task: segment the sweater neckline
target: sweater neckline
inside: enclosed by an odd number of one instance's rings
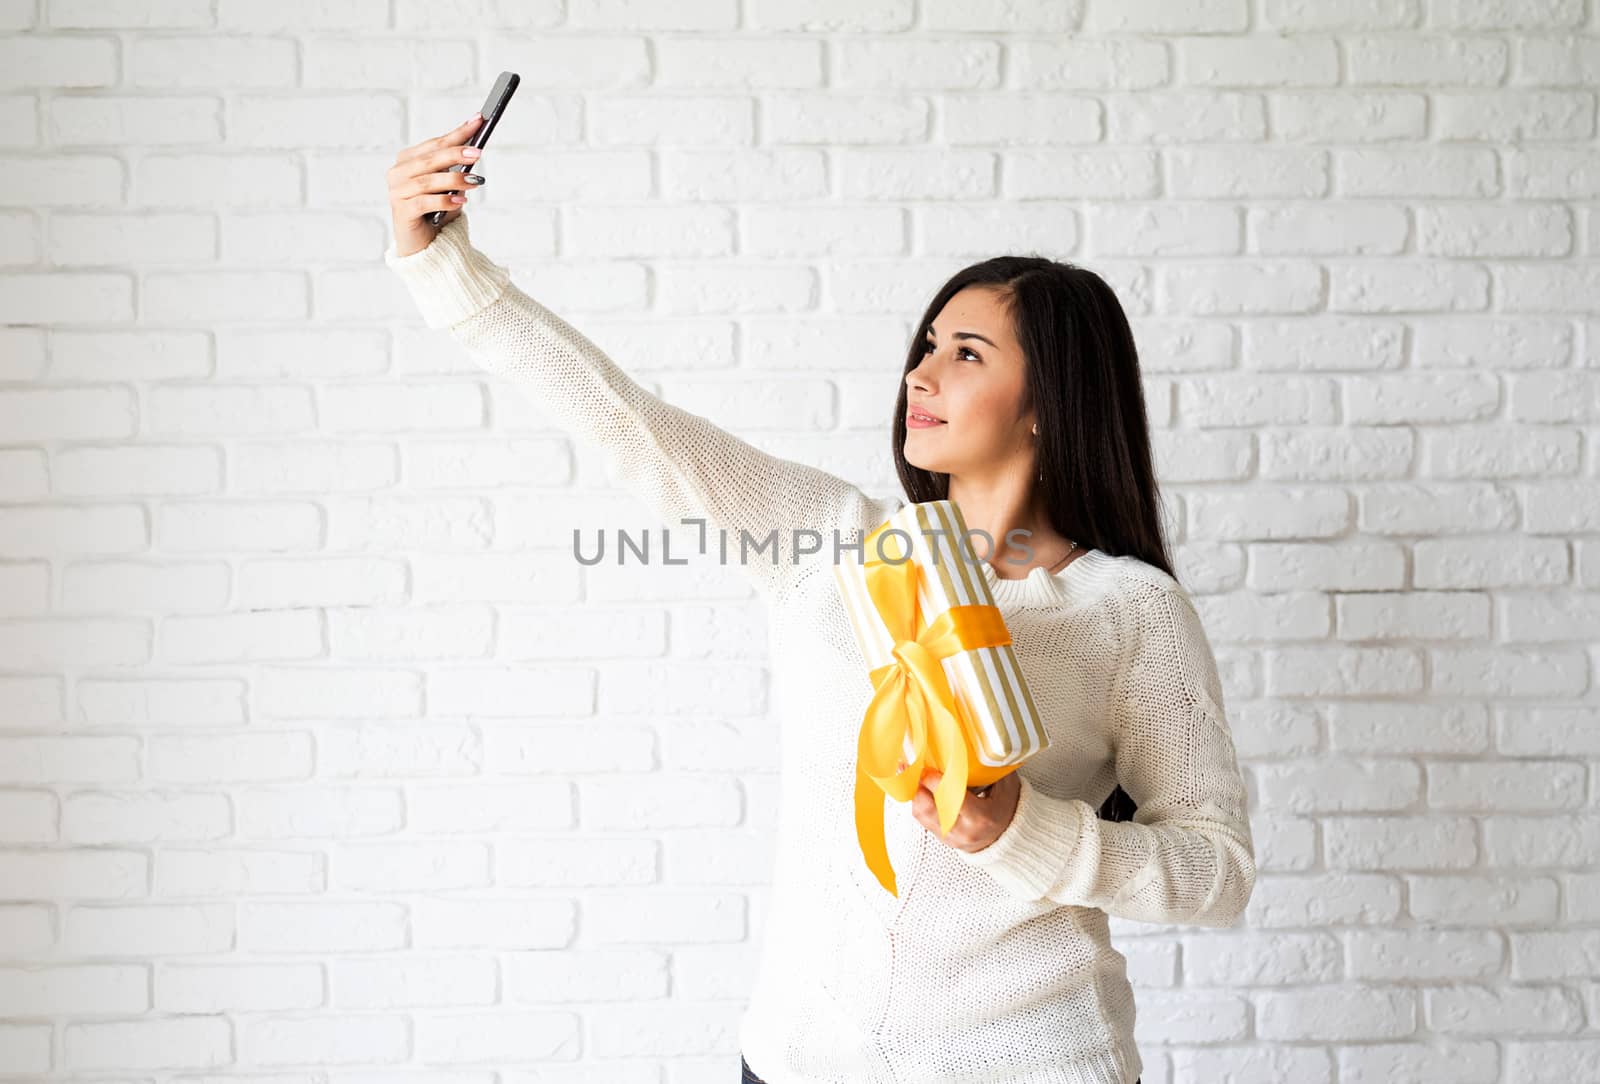
[[[993,597],[997,605],[1018,604],[1048,605],[1070,600],[1078,596],[1085,584],[1106,575],[1114,564],[1115,558],[1097,549],[1090,548],[1058,572],[1052,574],[1043,566],[1036,566],[1021,578],[1001,578],[988,560],[978,562]]]

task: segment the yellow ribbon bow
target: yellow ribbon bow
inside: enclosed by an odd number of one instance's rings
[[[883,793],[903,803],[916,795],[925,766],[944,772],[934,791],[942,833],[948,833],[960,813],[970,776],[981,775],[983,783],[1006,774],[1010,768],[992,769],[980,764],[976,772],[969,772],[971,740],[958,718],[958,706],[943,666],[943,659],[958,652],[1011,643],[1011,637],[996,605],[955,605],[923,628],[917,592],[918,563],[908,556],[897,564],[869,556],[864,563],[866,588],[894,643],[893,660],[868,672],[876,692],[866,709],[859,737],[855,805],[858,841],[868,866],[887,891],[897,896],[895,875],[887,853],[883,821]],[[915,754],[902,771],[899,767],[908,728]]]

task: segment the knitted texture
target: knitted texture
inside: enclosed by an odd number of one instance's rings
[[[1256,880],[1253,841],[1216,663],[1191,597],[1170,575],[1136,558],[1090,549],[1055,575],[1037,567],[1021,578],[1002,578],[986,560],[980,566],[1004,618],[1052,744],[1019,767],[1020,796],[1014,819],[999,838],[976,854],[949,847],[912,817],[909,804],[885,800],[885,831],[900,895],[887,894],[863,863],[853,820],[856,739],[872,690],[830,568],[834,540],[855,543],[904,504],[898,497],[875,499],[833,474],[768,454],[644,390],[588,339],[518,288],[504,269],[471,246],[464,215],[443,227],[428,249],[400,258],[391,242],[384,259],[405,283],[429,326],[446,329],[484,368],[513,380],[548,418],[605,455],[615,477],[672,526],[681,518],[704,518],[709,532],[727,532],[729,560],[747,574],[768,606],[773,708],[780,727],[781,765],[776,859],[760,967],[738,1036],[751,1069],[772,1084],[1130,1084],[1143,1068],[1134,1040],[1135,1007],[1124,958],[1111,944],[1107,918],[1224,927],[1240,917]],[[1101,822],[1095,812],[1118,782],[1140,806],[1132,822]],[[779,545],[739,562],[739,531],[762,541],[776,528]],[[815,554],[792,545],[794,529],[817,531],[826,541]]]

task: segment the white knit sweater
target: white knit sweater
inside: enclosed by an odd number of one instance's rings
[[[1002,579],[981,563],[1052,743],[1020,767],[1021,794],[1012,824],[991,846],[972,854],[947,846],[912,817],[909,803],[885,802],[888,852],[898,879],[898,898],[881,888],[863,861],[853,821],[856,740],[871,686],[829,566],[833,533],[854,542],[904,503],[897,497],[877,501],[830,473],[772,456],[644,390],[587,338],[511,283],[508,272],[473,247],[462,215],[419,252],[400,258],[391,242],[385,261],[404,281],[429,327],[445,328],[481,365],[516,382],[551,420],[604,455],[614,475],[677,532],[679,519],[705,517],[713,557],[720,529],[737,564],[741,529],[758,541],[777,528],[781,550],[754,553],[740,566],[769,607],[773,705],[781,727],[781,790],[776,863],[759,974],[738,1034],[741,1051],[755,1073],[774,1084],[1132,1084],[1143,1066],[1133,1038],[1135,1007],[1123,957],[1110,943],[1107,914],[1144,922],[1226,927],[1241,915],[1255,880],[1253,841],[1214,657],[1190,596],[1171,576],[1137,558],[1090,550],[1053,575],[1038,567],[1025,577]],[[1119,781],[1140,807],[1131,822],[1102,822],[1095,811]],[[792,562],[791,528],[813,529],[829,540],[820,553]]]

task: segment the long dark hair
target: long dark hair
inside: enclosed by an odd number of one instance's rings
[[[1165,535],[1136,346],[1126,314],[1110,286],[1095,271],[1037,256],[1004,255],[960,269],[934,295],[915,330],[903,371],[892,423],[893,458],[908,503],[947,499],[949,475],[916,468],[905,459],[907,376],[923,360],[925,339],[934,319],[956,293],[970,286],[993,289],[1009,318],[1026,363],[1024,408],[1033,407],[1037,421],[1042,493],[1051,527],[1063,536],[1113,556],[1132,555],[1176,578]],[[1137,806],[1119,784],[1098,810],[1108,820],[1130,820]]]

